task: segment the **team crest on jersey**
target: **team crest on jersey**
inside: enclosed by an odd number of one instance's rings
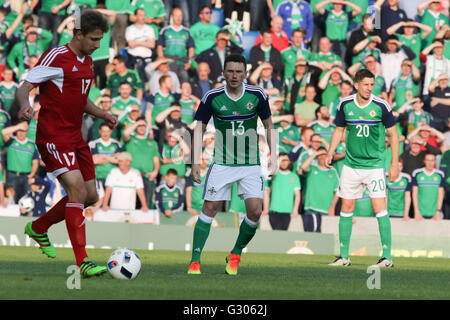
[[[253,110],[254,106],[254,104],[250,102],[248,102],[246,106],[246,107],[249,111]]]
[[[217,192],[214,187],[212,187],[208,189],[208,193],[212,196],[216,194]]]
[[[402,182],[404,181],[400,182],[400,186],[404,186],[404,182]]]
[[[369,114],[371,117],[375,117],[376,116],[376,112],[373,110],[371,110]]]

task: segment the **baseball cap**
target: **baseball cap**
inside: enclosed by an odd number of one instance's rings
[[[120,160],[130,160],[131,162],[132,158],[132,155],[128,152],[122,152],[118,155],[117,159]]]

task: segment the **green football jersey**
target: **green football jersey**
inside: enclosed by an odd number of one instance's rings
[[[156,95],[151,95],[147,100],[151,105],[152,103],[152,126],[157,129],[156,118],[159,113],[160,113],[165,110],[171,106],[172,102],[175,102],[175,97],[170,93],[166,96],[162,95],[159,91]]]
[[[365,106],[359,106],[356,100],[356,93],[342,100],[338,108],[334,124],[338,127],[346,127],[346,148],[345,165],[357,169],[367,169],[384,168],[385,140],[385,129],[394,126],[396,121],[387,102],[371,94],[370,102]]]
[[[403,216],[405,208],[405,192],[411,192],[412,185],[411,184],[412,180],[410,175],[402,172],[399,177],[396,181],[392,182],[388,179],[388,176],[386,176],[387,196],[387,206],[388,212],[390,216]]]
[[[188,48],[194,47],[194,41],[189,30],[186,27],[182,26],[177,30],[171,25],[169,25],[161,29],[159,37],[156,45],[161,45],[164,49],[164,55],[169,57],[173,57],[184,58],[188,56]],[[176,61],[176,63],[180,65],[184,65],[187,61]]]
[[[18,88],[18,84],[14,82],[7,84],[4,81],[0,82],[0,94],[3,100],[4,104],[4,108],[8,113],[10,110],[11,106],[15,99],[15,95]]]
[[[419,211],[422,216],[427,217],[431,217],[435,215],[438,208],[438,190],[445,187],[445,176],[444,172],[434,169],[430,175],[425,170],[425,168],[421,168],[414,171],[412,175],[412,185],[418,187],[418,201]]]
[[[281,51],[281,55],[284,66],[284,79],[285,81],[295,75],[295,64],[297,60],[302,59],[306,61],[308,61],[311,54],[309,50],[298,47],[291,46]]]
[[[398,110],[404,103],[413,98],[418,96],[419,90],[418,85],[413,80],[412,74],[411,74],[404,78],[401,75],[392,82],[391,87],[395,89],[395,105],[394,110]]]
[[[426,9],[421,17],[420,16],[421,23],[431,27],[432,29],[431,33],[428,36],[423,42],[423,46],[424,48],[430,45],[435,37],[437,33],[437,26],[439,25],[441,26],[445,24],[449,25],[449,19],[443,13],[439,13],[436,17],[427,9]]]
[[[194,110],[195,106],[195,101],[191,99],[184,100],[180,99],[179,101],[181,108],[181,119],[189,125],[193,123],[194,119],[194,114],[195,114]]]
[[[279,171],[276,175],[271,181],[271,190],[270,205],[269,210],[281,213],[291,214],[294,207],[294,201],[295,197],[294,192],[296,190],[301,190],[301,185],[300,180],[298,176],[295,172],[289,171],[285,172]]]
[[[420,32],[420,33],[409,36],[411,37],[401,34],[396,34],[398,37],[400,42],[402,43],[413,51],[416,55],[416,57],[412,60],[420,70],[421,63],[420,60],[420,56],[422,45],[422,32]]]
[[[271,114],[267,95],[264,92],[260,87],[244,84],[242,94],[237,100],[230,97],[227,92],[226,85],[209,91],[204,96],[195,115],[195,120],[201,121],[206,125],[213,116],[215,128],[215,142],[213,159],[215,163],[223,165],[238,166],[259,165],[260,163],[257,130],[257,124],[258,116],[263,120],[269,118]]]
[[[183,199],[183,193],[179,185],[175,184],[175,185],[171,187],[166,184],[164,181],[161,185],[156,188],[156,196],[157,206],[163,213],[163,210],[173,210],[176,212],[182,210],[182,203],[180,203]]]
[[[115,139],[111,139],[108,141],[104,141],[100,138],[90,142],[89,145],[90,146],[92,155],[99,154],[101,155],[114,156],[116,153],[121,152],[121,147],[119,142]],[[106,179],[109,173],[113,168],[117,167],[117,165],[110,163],[101,164],[95,165],[96,177],[102,179]]]
[[[118,96],[112,99],[112,104],[111,111],[115,110],[116,111],[122,112],[126,110],[127,107],[133,105],[133,104],[137,104],[140,108],[141,102],[136,98],[132,96],[125,100],[120,96]]]
[[[31,119],[30,120],[28,126],[27,134],[26,136],[30,141],[35,142],[36,140],[37,122],[37,120],[33,118]]]
[[[20,141],[14,137],[12,137],[6,142],[7,150],[7,170],[10,171],[24,173],[30,173],[32,170],[32,160],[39,159],[39,156],[36,145],[31,141],[27,139]]]
[[[152,139],[148,138],[142,138],[135,136],[131,136],[129,141],[125,144],[125,150],[131,154],[132,158],[131,167],[139,170],[143,174],[151,173],[154,169],[154,165],[153,158],[160,156],[157,142]]]
[[[11,118],[9,114],[5,111],[1,109],[0,110],[0,131],[7,127],[11,126]],[[3,150],[5,146],[5,141],[2,139],[0,139],[0,150]]]
[[[346,40],[346,36],[348,29],[349,22],[352,17],[352,13],[350,12],[341,11],[339,14],[336,14],[334,10],[330,11],[325,11],[325,16],[326,36],[331,40],[336,40],[341,41]]]
[[[278,123],[274,125],[276,130],[277,130],[278,134],[278,148],[279,152],[284,152],[288,154],[290,153],[294,146],[288,144],[282,143],[282,139],[286,137],[287,138],[294,141],[299,142],[301,141],[300,131],[298,127],[294,125],[289,123],[286,127],[284,127]]]
[[[328,210],[332,202],[335,193],[339,185],[339,177],[337,171],[333,168],[321,168],[315,164],[311,164],[308,172],[306,175],[306,183],[308,187],[306,190],[305,199],[305,211],[309,210],[323,214],[328,214]]]
[[[312,128],[314,131],[314,133],[317,133],[329,143],[331,142],[331,138],[334,131],[336,127],[334,124],[328,123],[326,125],[322,125],[319,121],[316,120],[308,124],[307,126]]]
[[[182,160],[173,163],[169,163],[165,164],[161,163],[159,172],[162,176],[166,175],[167,171],[172,168],[177,171],[179,177],[184,177],[186,173],[186,163]],[[180,157],[182,153],[182,150],[178,142],[175,146],[171,146],[167,143],[164,143],[162,147],[161,154],[161,159],[175,159]]]
[[[215,40],[217,32],[220,31],[220,27],[217,25],[211,23],[205,24],[199,21],[190,27],[190,31],[195,44],[195,54],[197,55],[206,50],[209,49],[215,45]]]
[[[129,0],[125,1],[109,0],[105,0],[105,5],[108,10],[111,10],[116,11],[117,14],[133,14],[131,3]]]
[[[121,75],[113,71],[107,79],[106,87],[111,93],[111,97],[114,98],[120,95],[118,90],[121,82],[126,81],[131,84],[132,88],[131,96],[137,96],[136,89],[142,89],[142,83],[139,74],[135,70],[127,69],[127,72],[125,74]]]
[[[376,96],[380,96],[383,92],[386,92],[386,88],[385,81],[383,77],[379,75],[376,75],[375,77],[375,81],[373,89],[372,94]]]

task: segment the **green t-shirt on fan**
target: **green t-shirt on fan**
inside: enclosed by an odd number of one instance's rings
[[[310,210],[319,213],[327,215],[335,193],[339,185],[339,177],[337,171],[333,168],[321,168],[315,164],[311,164],[306,175],[306,183],[307,185],[305,197],[305,211]]]
[[[125,145],[125,150],[131,154],[132,158],[131,167],[137,169],[143,174],[147,174],[153,171],[154,167],[153,158],[160,156],[158,148],[158,144],[153,139],[147,138],[142,138],[135,136],[131,136],[129,141]]]
[[[294,207],[294,201],[295,197],[294,192],[296,190],[301,190],[301,185],[300,180],[297,174],[293,172],[289,171],[285,172],[279,171],[276,175],[271,181],[271,197],[269,210],[279,213],[291,214]]]

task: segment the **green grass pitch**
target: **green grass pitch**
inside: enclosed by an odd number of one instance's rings
[[[196,276],[186,274],[191,252],[179,251],[154,251],[136,250],[142,261],[142,267],[139,276],[131,281],[114,279],[108,274],[95,278],[81,280],[79,289],[67,289],[67,280],[70,275],[66,273],[67,268],[74,263],[73,250],[57,248],[57,259],[46,258],[37,247],[0,247],[0,288],[8,288],[0,291],[0,299],[131,299],[212,300],[221,299],[230,300],[253,299],[257,300],[324,299],[449,299],[450,267],[450,259],[404,258],[394,258],[395,268],[381,270],[380,289],[367,289],[367,280],[372,274],[367,273],[367,267],[377,261],[377,257],[352,257],[352,266],[348,268],[337,268],[326,266],[335,257],[316,255],[300,255],[249,253],[243,254],[238,276],[234,277],[228,276],[224,273],[226,252],[204,252],[202,258],[202,275]],[[94,262],[104,265],[112,250],[95,249],[87,251]]]

